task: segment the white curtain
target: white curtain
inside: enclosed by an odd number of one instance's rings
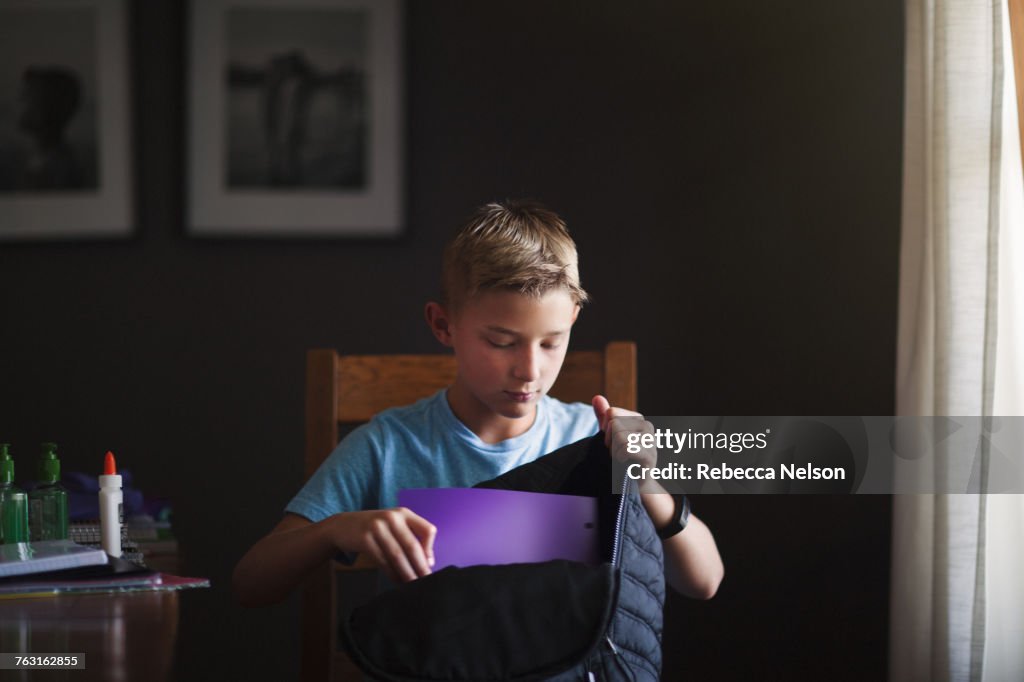
[[[1006,0],[907,0],[904,166],[897,387],[897,408],[900,415],[1024,415],[1024,187]],[[970,680],[981,681],[1024,680],[1024,495],[898,495],[894,500],[890,659],[890,680]]]

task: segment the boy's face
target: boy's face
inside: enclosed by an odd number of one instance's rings
[[[490,291],[479,294],[466,301],[454,316],[448,316],[437,303],[433,318],[428,305],[428,316],[435,333],[442,342],[454,348],[458,366],[458,376],[448,398],[458,415],[473,430],[498,426],[491,421],[522,420],[526,423],[507,424],[514,432],[503,437],[518,435],[514,431],[524,432],[531,425],[537,402],[551,387],[558,375],[567,350],[571,329],[580,308],[565,290],[555,288],[538,299],[509,291]]]

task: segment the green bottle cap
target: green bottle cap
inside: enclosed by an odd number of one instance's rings
[[[42,457],[39,464],[39,477],[40,483],[49,484],[56,483],[60,477],[60,462],[56,454],[57,445],[54,443],[47,442],[41,444],[42,452]]]
[[[11,484],[14,480],[14,463],[9,452],[10,445],[3,442],[0,446],[0,484]]]

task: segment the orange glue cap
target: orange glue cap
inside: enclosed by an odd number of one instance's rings
[[[105,456],[104,469],[104,475],[115,475],[117,474],[115,457],[111,451],[108,451]]]

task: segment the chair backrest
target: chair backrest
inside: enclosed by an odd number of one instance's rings
[[[306,427],[305,478],[311,476],[338,443],[341,425],[366,422],[375,414],[390,407],[408,404],[430,395],[454,381],[456,371],[455,358],[449,355],[378,355],[340,356],[333,348],[307,351],[306,376]],[[610,342],[603,351],[570,351],[567,355],[558,379],[549,393],[564,402],[588,402],[596,394],[604,394],[614,406],[635,410],[637,402],[636,347],[634,342]],[[302,610],[302,680],[319,682],[338,679],[360,679],[356,670],[343,652],[337,651],[333,591],[335,567],[328,566],[314,572],[304,584]]]

